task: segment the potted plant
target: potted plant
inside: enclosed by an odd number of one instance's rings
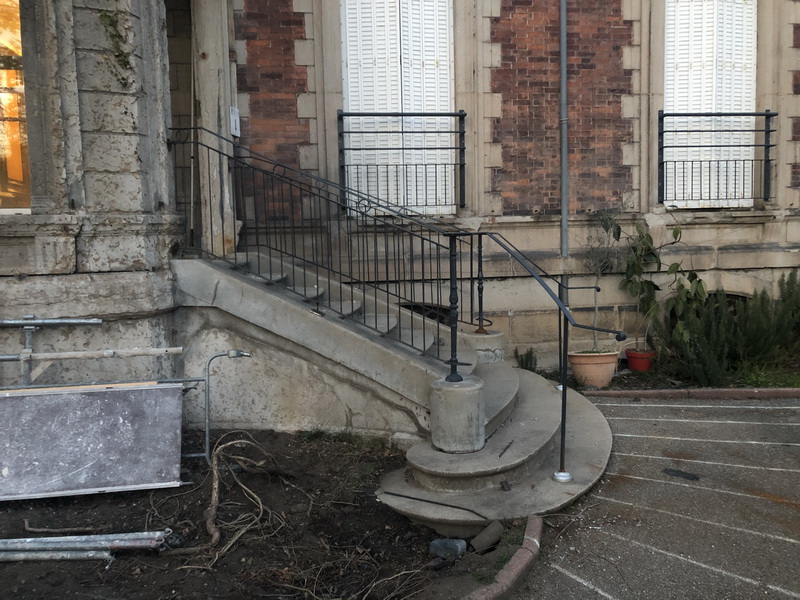
[[[648,320],[644,336],[645,345],[641,345],[638,335],[639,327],[637,326],[635,338],[633,342],[633,346],[624,350],[628,368],[633,371],[645,372],[651,370],[653,362],[656,356],[656,352],[652,347],[648,339],[648,334],[650,326],[650,322]],[[642,319],[647,319],[647,316],[643,316]]]
[[[623,277],[620,283],[621,288],[637,299],[637,308],[641,319],[634,336],[634,346],[625,350],[629,369],[636,371],[649,371],[652,367],[652,362],[656,355],[649,333],[650,327],[660,312],[660,307],[655,294],[662,289],[653,281],[652,274],[662,270],[661,251],[664,247],[680,243],[683,229],[677,224],[671,231],[672,239],[657,246],[652,237],[641,223],[637,224],[633,233],[625,233],[615,220],[610,226],[611,237],[617,241],[624,240],[626,244]],[[707,291],[704,283],[694,270],[684,271],[680,262],[672,262],[665,272],[674,278],[669,286],[672,293],[665,303],[666,312],[675,315],[678,320],[675,329],[679,335],[682,330],[680,318],[689,305],[707,299]],[[641,325],[646,323],[643,344],[640,343],[639,333]]]
[[[588,271],[594,275],[593,298],[593,328],[598,326],[599,307],[598,300],[600,278],[603,274],[618,272],[625,249],[613,237],[614,214],[609,211],[603,211],[597,214],[600,226],[597,230],[591,231],[582,247],[581,261]],[[592,350],[568,352],[568,358],[570,366],[576,379],[582,386],[606,387],[610,382],[615,372],[619,356],[618,348],[602,349],[599,344],[597,330],[592,330]]]

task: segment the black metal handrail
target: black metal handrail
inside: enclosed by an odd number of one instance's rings
[[[408,206],[424,213],[451,213],[457,207],[465,207],[466,135],[465,111],[451,112],[347,112],[341,110],[337,112],[340,182],[348,187],[380,197],[383,204]]]
[[[195,218],[186,220],[187,251],[249,267],[269,280],[289,274],[290,269],[304,278],[293,286],[302,295],[337,276],[336,291],[340,294],[346,289],[344,301],[358,299],[352,291],[358,286],[381,287],[388,304],[409,309],[439,308],[447,324],[452,326],[453,273],[458,306],[457,323],[475,324],[482,331],[486,322],[483,305],[485,238],[493,241],[504,256],[509,256],[544,289],[572,327],[615,334],[619,331],[580,324],[546,281],[561,287],[559,280],[546,272],[503,236],[493,232],[470,232],[446,223],[429,221],[409,208],[382,204],[379,199],[266,158],[210,131],[201,129],[174,129],[170,145],[175,148],[175,197],[185,199],[190,165],[193,161],[195,204],[203,188],[216,188],[212,157],[216,157],[218,179],[224,170],[232,177],[231,189],[238,212],[226,221],[224,213],[216,218],[200,212],[213,210],[213,202],[197,208]],[[226,252],[219,240],[235,239],[237,229],[240,236],[234,252]],[[271,256],[301,261],[292,267],[280,262],[267,264]],[[196,236],[200,220],[206,221],[204,247]],[[206,184],[200,181],[200,163],[204,154]],[[228,151],[199,138],[204,136],[228,146]],[[340,313],[335,306],[315,298],[315,303]],[[178,206],[188,216],[190,202],[184,199]]]
[[[773,127],[772,120],[779,114],[769,110],[761,112],[697,112],[677,113],[660,110],[658,114],[658,201],[678,207],[702,208],[747,207],[756,199],[767,203],[772,197],[772,173],[774,160],[770,151],[777,145],[772,142]]]
[[[390,328],[403,344],[437,353],[442,349],[449,308],[450,235],[460,230],[445,223],[429,223],[409,208],[381,204],[379,199],[273,161],[209,131],[198,129],[174,129],[171,141],[176,165],[175,186],[179,207],[187,216],[186,249],[206,257],[223,259],[256,272],[269,281],[287,278],[293,291],[307,299],[320,312],[334,311],[383,334]],[[456,266],[462,310],[474,315],[470,300],[475,300],[475,274],[469,272],[470,264],[463,262]],[[216,192],[225,187],[221,182],[225,177],[236,212],[229,215],[218,211],[220,202],[198,202],[202,193]],[[458,254],[468,256],[471,239],[457,240]],[[422,318],[430,313],[440,316],[434,320]],[[376,307],[388,307],[393,316]],[[350,314],[358,304],[363,309]]]
[[[400,342],[421,351],[430,351],[450,366],[449,381],[459,381],[458,329],[465,324],[477,327],[477,332],[485,332],[484,292],[487,240],[494,242],[493,254],[511,258],[547,292],[558,310],[560,375],[564,402],[566,402],[568,327],[611,333],[624,340],[624,332],[577,323],[568,307],[547,283],[562,286],[558,279],[549,275],[499,233],[467,231],[447,223],[431,222],[410,208],[382,203],[380,199],[268,159],[210,131],[201,129],[173,129],[170,143],[175,163],[175,194],[179,208],[186,216],[186,250],[205,257],[220,259],[255,274],[268,284],[286,279],[289,289],[311,304],[316,314],[336,313],[382,334],[392,333]]]

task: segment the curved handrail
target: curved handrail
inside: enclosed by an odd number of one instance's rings
[[[371,217],[387,223],[389,218],[407,221],[421,228],[445,237],[455,236],[460,238],[473,236],[485,236],[492,240],[520,265],[528,274],[534,278],[550,297],[571,326],[586,330],[614,334],[618,341],[624,341],[627,335],[619,330],[597,327],[577,322],[569,309],[545,281],[542,275],[558,287],[564,289],[593,289],[600,291],[598,286],[566,286],[539,266],[501,234],[494,232],[475,232],[464,230],[452,224],[434,224],[422,214],[410,208],[392,205],[375,196],[350,188],[338,183],[279,162],[204,127],[188,128],[170,128],[180,138],[169,143],[190,143],[217,153],[233,162],[298,188],[317,193],[325,193],[327,198],[343,210],[355,211],[365,215],[374,210],[387,213],[385,222],[383,215],[371,214]],[[229,145],[233,149],[232,153],[226,152],[221,148],[202,141],[199,136],[192,138],[193,133],[199,132]],[[246,161],[251,158],[271,166],[269,170]]]
[[[593,331],[614,334],[617,341],[624,341],[627,337],[624,331],[592,326],[577,322],[569,309],[547,284],[544,280],[529,264],[536,265],[529,259],[506,238],[500,234],[492,232],[486,232],[482,234],[491,239],[501,247],[525,269],[542,287],[555,303],[561,312],[573,327]],[[595,286],[582,286],[569,289],[593,289],[600,291],[599,287]],[[546,275],[556,283],[561,286],[563,285],[550,275]]]

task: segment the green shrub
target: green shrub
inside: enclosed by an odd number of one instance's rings
[[[521,354],[516,347],[514,350],[514,356],[519,367],[532,372],[536,371],[538,363],[538,359],[534,350],[530,348]]]
[[[725,385],[734,380],[741,381],[751,380],[766,369],[781,368],[797,360],[800,347],[800,283],[796,271],[779,280],[779,298],[773,298],[764,290],[755,294],[752,298],[731,300],[722,290],[706,298],[694,297],[688,289],[690,301],[667,302],[665,316],[658,329],[663,346],[662,356],[665,370],[672,376],[707,386]]]
[[[672,311],[665,316],[663,328],[663,335],[666,354],[666,369],[674,376],[684,380],[692,381],[704,386],[718,386],[727,384],[731,377],[731,337],[734,327],[732,314],[728,307],[727,299],[723,291],[709,296],[706,300],[684,308],[679,317]]]

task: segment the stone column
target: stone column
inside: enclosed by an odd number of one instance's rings
[[[436,381],[431,385],[430,405],[431,409],[431,429],[432,443],[437,449],[451,453],[465,453],[479,451],[485,444],[485,408],[482,394],[483,382],[480,378],[468,374],[459,382],[447,382],[444,378]]]
[[[212,132],[200,132],[198,139],[199,146],[200,192],[202,200],[202,249],[216,256],[226,256],[235,251],[238,231],[238,225],[235,219],[231,177],[227,155],[233,155],[233,146],[217,136],[231,139],[230,107],[234,106],[231,89],[230,52],[230,8],[227,0],[192,0],[193,56],[195,84],[195,95],[199,105],[197,125]]]

